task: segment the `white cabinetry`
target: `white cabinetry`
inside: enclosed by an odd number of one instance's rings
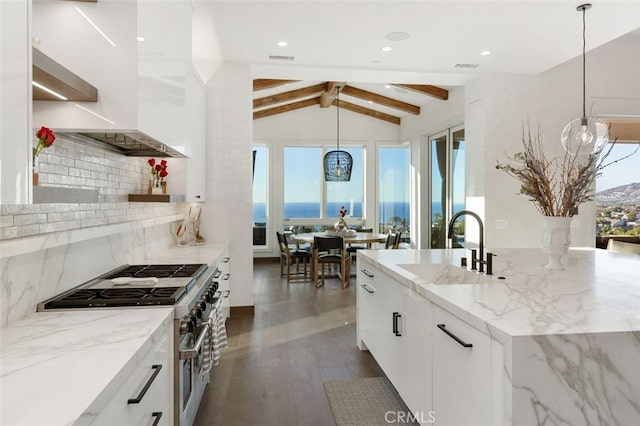
[[[69,102],[37,101],[33,103],[33,118],[36,125],[44,125],[56,129],[83,130],[139,130],[181,152],[190,151],[189,124],[186,109],[186,82],[191,72],[192,9],[188,0],[160,1],[140,0],[136,1],[104,0],[95,3],[79,2],[57,2],[33,0],[33,28],[38,29],[34,33],[41,41],[40,50],[97,88],[99,95],[98,102]],[[88,23],[85,15],[109,38],[110,42]]]
[[[431,409],[431,357],[429,326],[430,302],[398,283],[368,262],[359,259],[357,302],[358,310],[358,346],[369,349],[411,411],[425,417]]]
[[[29,21],[29,1],[0,1],[0,83],[0,162],[0,204],[29,204],[31,194],[30,183],[31,172],[30,167],[32,133],[30,120],[31,90],[31,66],[30,57],[31,41]]]
[[[205,142],[206,134],[206,94],[204,84],[195,70],[191,70],[187,79],[187,90],[186,94],[187,106],[187,118],[189,121],[189,130],[191,138],[191,149],[188,153],[186,176],[186,188],[185,192],[187,202],[200,201],[206,201],[205,195],[206,169],[206,146]]]
[[[433,355],[433,408],[438,425],[460,425],[464,424],[491,425],[491,338],[445,310],[434,304],[433,309],[432,333]]]
[[[125,383],[113,396],[91,424],[108,426],[117,425],[171,425],[173,421],[173,362],[173,339],[172,322],[168,322],[161,338],[141,361],[134,367]]]

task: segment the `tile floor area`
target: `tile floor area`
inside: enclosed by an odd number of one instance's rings
[[[227,321],[228,347],[222,351],[221,363],[212,371],[212,382],[208,386],[195,421],[196,426],[223,425],[227,426],[238,425],[282,426],[295,425],[336,425],[322,384],[328,380],[346,378],[383,376],[382,371],[369,353],[359,351],[355,342],[355,278],[351,278],[351,285],[343,290],[338,278],[326,280],[325,286],[317,289],[308,281],[293,282],[288,285],[279,275],[279,265],[275,263],[255,263],[254,271],[255,316],[234,316]]]

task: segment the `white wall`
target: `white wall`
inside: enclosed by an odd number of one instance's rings
[[[201,230],[207,241],[229,244],[231,261],[231,306],[253,306],[252,205],[252,77],[250,64],[224,63],[218,68],[206,86],[207,91],[206,194],[207,201],[203,208]]]
[[[284,177],[282,168],[284,147],[290,144],[303,144],[314,145],[327,144],[335,146],[337,134],[337,112],[335,107],[323,108],[318,105],[255,120],[253,124],[255,142],[269,145],[272,167],[269,200],[271,214],[267,224],[267,249],[258,249],[255,253],[255,257],[278,257],[278,252],[275,232],[282,229],[283,219],[283,199]],[[399,126],[347,110],[340,109],[340,148],[351,145],[364,146],[366,150],[365,169],[376,169],[376,143],[397,143],[399,134]],[[366,185],[364,213],[367,226],[372,225],[376,212],[375,206],[376,194],[375,182],[370,182],[374,185]]]
[[[466,104],[467,156],[475,161],[467,161],[467,207],[480,213],[486,222],[486,246],[491,247],[541,247],[541,216],[526,196],[519,195],[519,182],[495,168],[496,160],[505,160],[505,153],[511,155],[521,150],[522,125],[530,124],[534,133],[539,125],[546,154],[550,157],[564,155],[560,143],[560,132],[571,119],[581,116],[582,95],[581,56],[537,76],[497,75],[483,77],[467,85]],[[613,114],[640,115],[640,36],[628,35],[587,53],[587,104],[594,114]],[[572,246],[595,246],[594,203],[582,204],[572,224]],[[494,222],[499,219],[507,221],[507,229],[497,229]]]

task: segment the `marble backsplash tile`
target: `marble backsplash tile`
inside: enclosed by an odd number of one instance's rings
[[[34,312],[38,303],[72,288],[123,264],[144,262],[146,258],[159,255],[167,248],[175,244],[173,240],[176,224],[169,223],[96,238],[0,259],[0,327],[4,327]]]

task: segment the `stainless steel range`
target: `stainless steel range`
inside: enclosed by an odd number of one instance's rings
[[[174,424],[182,426],[192,424],[205,389],[210,379],[210,373],[217,350],[226,344],[225,317],[221,309],[222,297],[218,281],[222,271],[204,264],[157,264],[153,265],[124,265],[39,304],[37,311],[80,309],[150,307],[170,304],[175,308],[174,323]]]

